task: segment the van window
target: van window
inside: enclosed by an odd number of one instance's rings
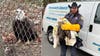
[[[100,24],[100,5],[99,3],[95,16],[94,23]]]

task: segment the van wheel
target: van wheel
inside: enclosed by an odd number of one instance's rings
[[[48,31],[47,38],[48,42],[52,45],[53,45],[53,40],[54,42],[52,31]]]

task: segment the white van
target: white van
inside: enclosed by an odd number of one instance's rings
[[[81,4],[81,7],[79,8],[79,12],[83,17],[84,23],[83,27],[80,32],[79,35],[82,40],[83,40],[83,44],[84,46],[80,48],[82,50],[86,52],[95,56],[100,56],[100,1],[96,2],[78,2],[76,3]],[[48,4],[45,10],[44,16],[43,19],[43,28],[44,30],[47,34],[48,41],[52,44],[53,44],[52,32],[53,28],[56,24],[57,23],[57,19],[64,17],[70,10],[69,9],[68,5],[70,5],[73,3],[71,2],[62,2],[58,3],[54,3]]]

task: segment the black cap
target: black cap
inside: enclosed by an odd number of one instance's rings
[[[68,6],[69,8],[76,7],[78,8],[82,5],[77,5],[76,1],[75,3],[74,1],[71,6],[69,4]]]

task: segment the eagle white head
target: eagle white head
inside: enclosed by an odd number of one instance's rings
[[[25,12],[19,8],[16,10],[16,18],[14,19],[23,20],[25,17]]]

